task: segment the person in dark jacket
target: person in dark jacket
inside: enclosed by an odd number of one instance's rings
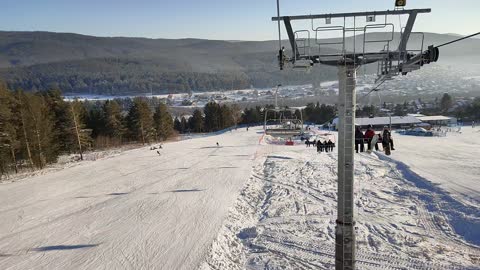
[[[359,126],[357,126],[355,132],[355,149],[356,153],[359,153],[359,144],[360,146],[360,152],[364,152],[364,135]]]
[[[372,140],[375,135],[375,131],[373,130],[373,126],[371,125],[369,125],[367,131],[365,133],[365,139],[367,143],[367,150],[370,151],[372,150],[372,146],[371,144]],[[378,146],[377,147],[378,149]]]
[[[327,144],[328,144],[330,151],[332,152],[335,146],[335,144],[329,139]]]
[[[317,151],[318,153],[323,152],[324,144],[319,140],[318,140],[316,145],[317,149]]]
[[[375,146],[376,151],[377,151],[379,150],[378,145],[379,141],[380,143],[383,142],[382,133],[379,133],[377,134],[378,136],[377,142]]]
[[[390,130],[389,131],[388,126],[385,126],[384,129],[382,136],[382,144],[383,148],[386,148],[388,145],[390,148],[390,150],[395,150],[394,147],[394,145]]]

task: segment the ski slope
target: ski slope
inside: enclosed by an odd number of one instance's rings
[[[117,156],[91,162],[85,162],[77,166],[41,176],[32,177],[18,182],[0,184],[0,269],[194,269],[205,256],[223,221],[229,207],[233,205],[239,191],[249,178],[260,135],[243,129],[221,135],[165,144],[160,156],[147,147],[125,152]],[[220,142],[220,147],[216,147],[216,142]]]
[[[456,198],[480,201],[480,127],[473,128],[469,126],[461,128],[461,133],[455,132],[449,132],[447,137],[427,137],[405,136],[399,135],[394,133],[393,135],[399,151],[394,153],[393,158],[404,163],[421,176],[434,183],[439,184],[441,188],[451,192]]]
[[[160,156],[148,147],[127,151],[112,157],[80,163],[75,166],[14,182],[0,185],[0,269],[199,269],[203,270],[264,269],[332,269],[334,261],[334,246],[337,191],[337,152],[316,154],[315,148],[307,148],[303,145],[289,146],[268,144],[264,141],[260,129],[243,129],[218,135],[165,144]],[[357,266],[361,269],[480,269],[480,206],[477,183],[478,166],[473,158],[480,152],[472,141],[476,135],[465,128],[463,133],[453,134],[446,138],[420,138],[395,135],[397,150],[388,157],[379,152],[370,155],[366,153],[356,155],[355,168],[356,179],[355,194],[357,221]],[[455,151],[456,162],[447,162],[449,150],[442,148],[445,139]],[[471,189],[459,190],[455,172],[462,176],[462,185]],[[424,150],[418,155],[418,147]]]
[[[257,160],[253,173],[214,243],[201,269],[334,269],[335,226],[337,197],[337,153],[316,153],[316,149],[301,145],[290,147],[270,145],[266,157]],[[379,152],[372,154],[362,153],[355,155],[355,199],[357,222],[357,269],[480,269],[480,203],[473,201],[464,202],[417,173],[406,164],[396,159],[398,153],[403,151],[404,138],[396,137],[397,147],[390,158]],[[435,157],[418,158],[417,164],[426,166],[436,162]],[[446,165],[452,176],[458,170],[456,163]],[[472,169],[470,179],[474,180],[476,171]],[[428,146],[435,147],[437,143],[433,139]],[[460,138],[452,143],[464,144]],[[468,175],[468,170],[459,172]],[[476,180],[467,184],[475,185]],[[408,154],[415,155],[413,150]]]

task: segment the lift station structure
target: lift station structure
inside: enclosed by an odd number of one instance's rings
[[[377,63],[377,76],[375,82],[377,86],[399,75],[405,75],[410,72],[418,69],[425,64],[438,61],[439,52],[438,47],[430,46],[424,51],[423,44],[423,33],[416,33],[412,32],[417,15],[424,13],[430,13],[432,9],[405,9],[401,7],[397,7],[393,10],[329,14],[289,16],[280,16],[279,0],[277,0],[277,16],[271,19],[278,22],[279,34],[279,50],[278,57],[280,70],[288,66],[295,68],[308,68],[317,64],[321,64],[338,67],[339,92],[338,103],[338,114],[339,118],[338,133],[338,203],[335,236],[335,269],[355,270],[355,244],[354,181],[354,126],[356,102],[356,95],[355,91],[357,69],[361,66]],[[395,37],[395,24],[390,22],[391,16],[409,15],[405,27],[400,26],[399,37]],[[287,55],[281,39],[280,24],[283,20],[291,48],[291,55]],[[311,29],[304,29],[294,30],[291,23],[295,21],[311,22]],[[407,47],[410,37],[415,34],[421,36],[418,48],[412,49]],[[327,38],[326,32],[338,33],[338,39]],[[397,6],[404,5],[404,1],[397,1]],[[338,50],[331,50],[332,46],[337,46]],[[371,32],[382,32],[381,36]]]

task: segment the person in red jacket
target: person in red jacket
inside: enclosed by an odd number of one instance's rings
[[[368,150],[371,151],[372,149],[371,141],[375,135],[375,131],[373,129],[372,125],[369,125],[367,131],[366,130],[364,137],[365,135],[365,140],[367,143]]]

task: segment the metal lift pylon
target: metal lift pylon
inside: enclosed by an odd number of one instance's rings
[[[291,16],[282,16],[273,17],[272,21],[283,21],[290,42],[292,56],[288,57],[284,48],[279,48],[278,60],[280,69],[283,70],[286,65],[291,64],[295,67],[303,67],[307,68],[316,64],[324,64],[338,67],[339,92],[338,107],[339,124],[338,129],[338,204],[335,235],[336,239],[335,256],[335,270],[355,270],[355,224],[354,201],[354,137],[356,98],[356,71],[359,66],[378,62],[378,71],[376,83],[381,83],[398,75],[405,75],[409,72],[418,69],[425,64],[438,61],[438,48],[431,46],[424,52],[423,48],[407,51],[407,46],[417,15],[421,13],[429,13],[431,9],[397,9],[395,10],[347,13]],[[292,22],[296,20],[312,20],[312,29],[315,33],[315,42],[319,47],[318,54],[310,55],[310,48],[305,49],[305,44],[310,44],[310,30],[293,31]],[[394,25],[387,21],[388,15],[409,15],[406,25],[401,34],[398,48],[391,50],[391,44],[394,38]],[[391,39],[369,40],[366,33],[370,29],[383,29],[392,27]],[[318,34],[327,31],[338,31],[343,32],[339,42],[325,41],[318,39]],[[342,46],[341,53],[322,54],[322,46],[336,44]],[[376,52],[369,52],[366,48],[366,44],[385,42],[384,49]],[[356,33],[363,33],[363,49],[357,53],[355,42],[357,38]],[[347,52],[346,43],[346,33],[353,33],[353,49]],[[362,17],[367,18],[366,22],[374,22],[361,27],[356,26],[356,20]],[[318,19],[324,19],[328,26],[313,28],[314,22]],[[343,19],[343,25],[331,26],[332,20],[336,18]],[[298,47],[299,34],[308,32],[307,38],[301,39],[303,46]],[[375,16],[385,17],[384,23],[375,23]],[[346,26],[346,18],[353,18],[353,27]]]

